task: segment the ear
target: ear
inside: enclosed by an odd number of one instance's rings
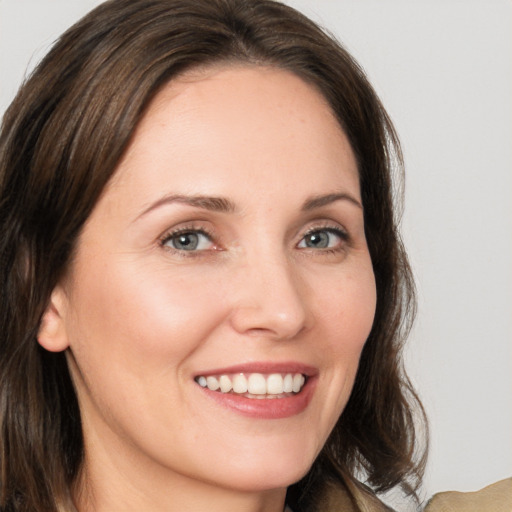
[[[49,303],[43,315],[37,337],[39,344],[48,351],[55,352],[65,351],[69,346],[65,324],[65,315],[67,303],[67,298],[62,286],[58,285],[52,292]]]

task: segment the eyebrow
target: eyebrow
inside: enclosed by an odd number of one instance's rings
[[[198,195],[188,195],[177,194],[173,195],[167,195],[153,203],[143,210],[137,219],[158,208],[164,205],[178,203],[215,212],[226,213],[235,213],[237,209],[236,205],[230,200],[224,197],[217,197]],[[313,210],[333,203],[337,201],[347,201],[362,209],[361,203],[354,197],[347,193],[333,193],[323,195],[313,196],[307,199],[302,206],[301,210],[305,212]]]
[[[309,211],[328,205],[337,201],[348,201],[358,207],[363,209],[362,203],[355,198],[355,197],[350,194],[346,193],[330,193],[332,194],[320,195],[311,197],[306,200],[302,208],[302,211]]]
[[[216,212],[228,213],[232,213],[237,210],[235,204],[227,198],[221,197],[214,197],[199,195],[184,195],[178,194],[176,195],[169,195],[165,196],[153,203],[143,210],[141,214],[136,218],[139,218],[156,209],[164,205],[176,203],[180,203],[194,207]]]

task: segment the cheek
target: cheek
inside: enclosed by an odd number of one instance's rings
[[[330,332],[329,338],[333,344],[333,349],[343,355],[359,355],[372,328],[376,306],[376,290],[374,274],[369,260],[365,265],[359,266],[344,274],[343,279],[329,287],[330,293],[326,294],[320,312],[323,324]]]
[[[331,280],[330,293],[324,295],[324,299],[320,304],[318,316],[321,322],[325,339],[324,349],[326,353],[327,369],[324,383],[326,391],[323,413],[329,431],[333,427],[348,401],[356,376],[362,351],[372,327],[375,313],[376,301],[376,292],[374,276],[370,261],[367,264],[343,275],[337,283]]]
[[[172,277],[167,269],[135,267],[132,262],[110,266],[104,266],[100,276],[97,272],[95,279],[80,279],[79,271],[71,299],[72,310],[71,321],[68,326],[71,348],[79,364],[88,365],[97,372],[107,369],[104,362],[109,362],[108,374],[113,377],[115,373],[140,377],[163,372],[178,372],[180,363],[198,348],[207,335],[223,318],[222,301],[218,300],[218,292],[212,284],[204,283],[200,276],[174,273]],[[91,275],[85,266],[80,275],[86,276]]]

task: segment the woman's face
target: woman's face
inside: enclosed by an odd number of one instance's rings
[[[39,341],[50,349],[69,348],[68,359],[81,407],[86,449],[86,465],[102,464],[132,477],[154,476],[247,491],[283,488],[297,480],[309,469],[346,404],[352,388],[361,351],[372,326],[376,300],[374,276],[366,242],[356,162],[349,143],[325,101],[315,89],[289,72],[263,67],[226,67],[186,76],[167,85],[152,102],[112,180],[85,225],[69,273],[53,294],[53,305],[63,326],[62,346],[53,345],[42,335]]]

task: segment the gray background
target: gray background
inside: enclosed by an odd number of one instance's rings
[[[512,474],[512,205],[512,2],[505,0],[291,0],[287,3],[301,10],[336,34],[365,68],[396,125],[403,144],[407,167],[406,198],[403,230],[417,280],[419,296],[419,313],[407,353],[408,366],[431,419],[431,454],[424,495],[447,489],[473,490]],[[0,114],[4,111],[22,79],[62,31],[100,1],[91,0],[0,0]]]

